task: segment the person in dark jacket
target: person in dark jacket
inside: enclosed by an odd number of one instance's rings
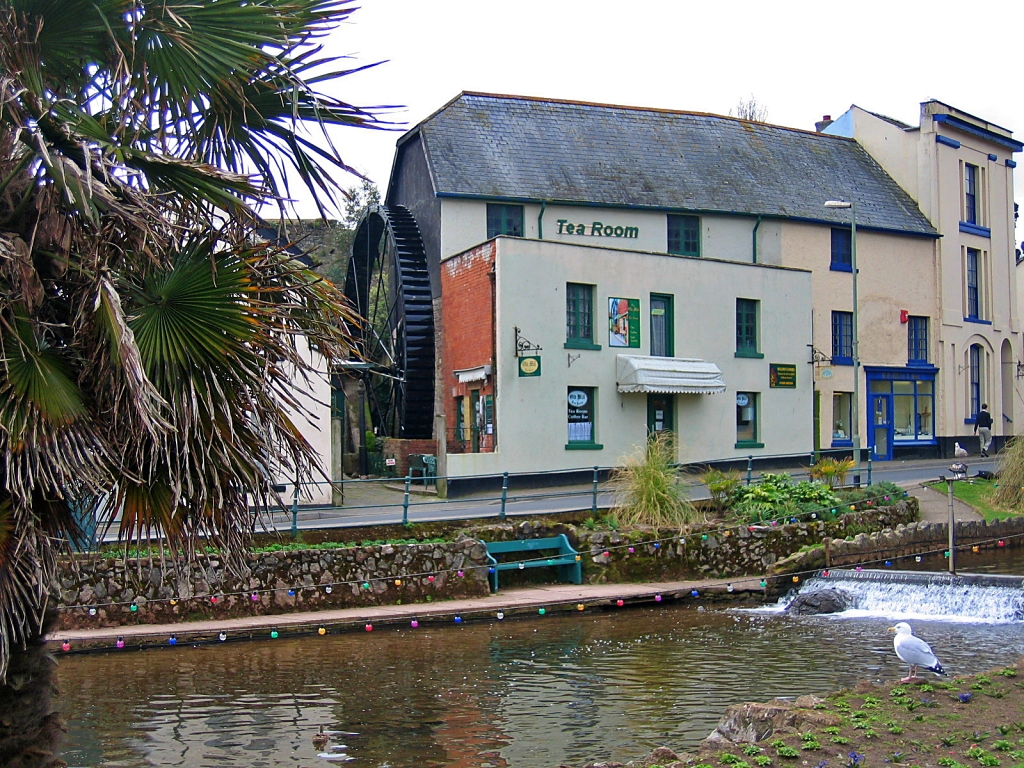
[[[974,432],[979,435],[981,452],[981,457],[987,457],[992,439],[992,428],[993,421],[988,409],[987,404],[982,404],[980,412],[977,415],[974,427]]]

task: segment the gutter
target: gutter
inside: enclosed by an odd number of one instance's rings
[[[543,218],[546,208],[547,200],[542,200],[540,206],[540,210],[538,216],[538,239],[543,241]]]
[[[758,264],[757,253],[758,253],[757,246],[757,236],[758,230],[762,221],[762,215],[758,214],[756,222],[752,231],[752,264]]]

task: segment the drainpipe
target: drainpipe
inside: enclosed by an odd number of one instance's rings
[[[547,201],[541,201],[540,211],[538,217],[538,239],[543,240],[543,225],[542,223],[544,214],[546,209]]]
[[[755,225],[752,231],[752,263],[758,263],[757,256],[757,233],[762,220],[762,215],[758,215]]]

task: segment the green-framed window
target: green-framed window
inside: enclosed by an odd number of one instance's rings
[[[674,357],[674,301],[672,295],[652,293],[650,297],[650,356],[657,356]]]
[[[759,410],[759,392],[736,392],[736,448],[763,448],[763,443],[759,442],[759,430],[758,426]]]
[[[567,390],[567,438],[566,449],[587,450],[598,450],[604,447],[596,442],[596,423],[597,387],[569,386]]]
[[[594,343],[594,285],[571,283],[566,283],[566,348],[600,349],[600,345]]]
[[[691,256],[701,256],[700,239],[700,217],[691,215],[670,215],[668,217],[668,252],[672,254]]]
[[[759,349],[759,336],[758,332],[759,300],[736,298],[736,349],[735,356],[740,357],[747,357],[764,358]]]
[[[504,204],[487,204],[487,239],[502,235],[507,235],[519,237],[524,236],[524,209],[522,205]]]

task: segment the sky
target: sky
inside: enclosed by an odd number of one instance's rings
[[[1004,0],[961,2],[904,0],[841,2],[791,0],[694,2],[690,0],[515,0],[509,3],[492,0],[363,0],[357,10],[324,41],[327,53],[352,57],[352,64],[384,63],[331,84],[331,93],[357,105],[402,105],[388,115],[406,131],[464,90],[726,114],[751,95],[768,110],[768,122],[810,130],[826,114],[838,117],[853,103],[917,126],[921,102],[934,98],[1024,135],[1024,102],[1020,78],[1024,47],[1014,38],[1020,7]],[[385,189],[399,133],[345,129],[332,134],[345,161]],[[1017,202],[1024,202],[1024,157],[1018,153],[1015,186]],[[299,212],[312,213],[309,201],[299,200]]]

